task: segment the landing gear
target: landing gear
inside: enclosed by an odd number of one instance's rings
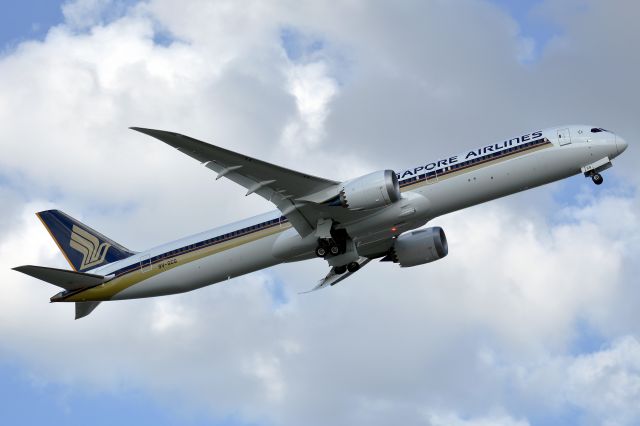
[[[595,173],[597,174],[592,175],[592,178],[593,182],[597,185],[601,185],[603,182],[603,178],[599,173]]]
[[[351,273],[358,271],[360,268],[360,264],[357,262],[352,262],[348,264],[346,268]]]
[[[328,254],[335,256],[341,253],[341,248],[333,239],[329,240],[325,239],[320,239],[318,242],[318,246],[316,247],[315,252],[316,256],[320,257],[324,257]]]
[[[347,266],[345,265],[341,265],[343,266],[338,266],[334,267],[334,272],[339,275],[344,274],[347,270]]]
[[[346,252],[347,247],[348,235],[345,230],[341,229],[339,230],[331,230],[331,238],[318,238],[318,244],[315,250],[316,256],[325,258],[328,256],[337,256]]]
[[[348,271],[348,272],[352,273],[358,271],[360,268],[360,264],[357,262],[351,262],[347,265],[335,266],[333,269],[334,273],[339,275],[344,273]]]

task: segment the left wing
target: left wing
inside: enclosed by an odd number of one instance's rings
[[[130,128],[160,140],[199,161],[207,167],[218,173],[216,179],[225,177],[247,189],[246,195],[256,193],[274,204],[291,223],[301,236],[305,236],[314,231],[318,219],[326,214],[322,212],[304,207],[309,204],[308,200],[312,199],[316,202],[321,202],[337,195],[339,182],[308,175],[227,150],[177,133],[136,127]]]

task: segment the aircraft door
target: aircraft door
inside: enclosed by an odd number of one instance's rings
[[[568,128],[564,129],[561,129],[557,130],[557,134],[560,147],[561,146],[566,145],[571,143],[571,139],[570,132]]]
[[[151,270],[151,268],[150,255],[145,255],[141,258],[140,263],[141,271],[143,272],[147,272]]]

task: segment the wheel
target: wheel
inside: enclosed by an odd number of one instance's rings
[[[315,250],[316,256],[320,257],[324,257],[325,256],[327,252],[325,248],[321,246],[318,246]]]
[[[598,172],[596,175],[595,173],[592,177],[593,182],[597,185],[601,185],[603,182],[603,178]]]
[[[332,255],[336,255],[339,254],[340,250],[338,246],[334,244],[330,246],[330,252]]]
[[[347,265],[347,270],[352,273],[358,271],[360,267],[360,265],[356,262],[352,262]]]
[[[343,266],[338,266],[334,267],[334,272],[339,275],[344,274],[347,270],[347,266],[345,265],[341,265]]]

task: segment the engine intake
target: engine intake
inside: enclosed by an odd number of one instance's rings
[[[433,227],[432,228],[422,229],[409,232],[400,235],[396,240],[389,256],[392,261],[400,264],[401,267],[410,267],[428,263],[438,260],[444,257],[448,254],[448,245],[445,233],[441,227]]]
[[[398,179],[395,172],[391,170],[384,170],[375,172],[344,182],[343,187],[339,195],[340,205],[351,210],[365,210],[388,206],[401,198]]]

